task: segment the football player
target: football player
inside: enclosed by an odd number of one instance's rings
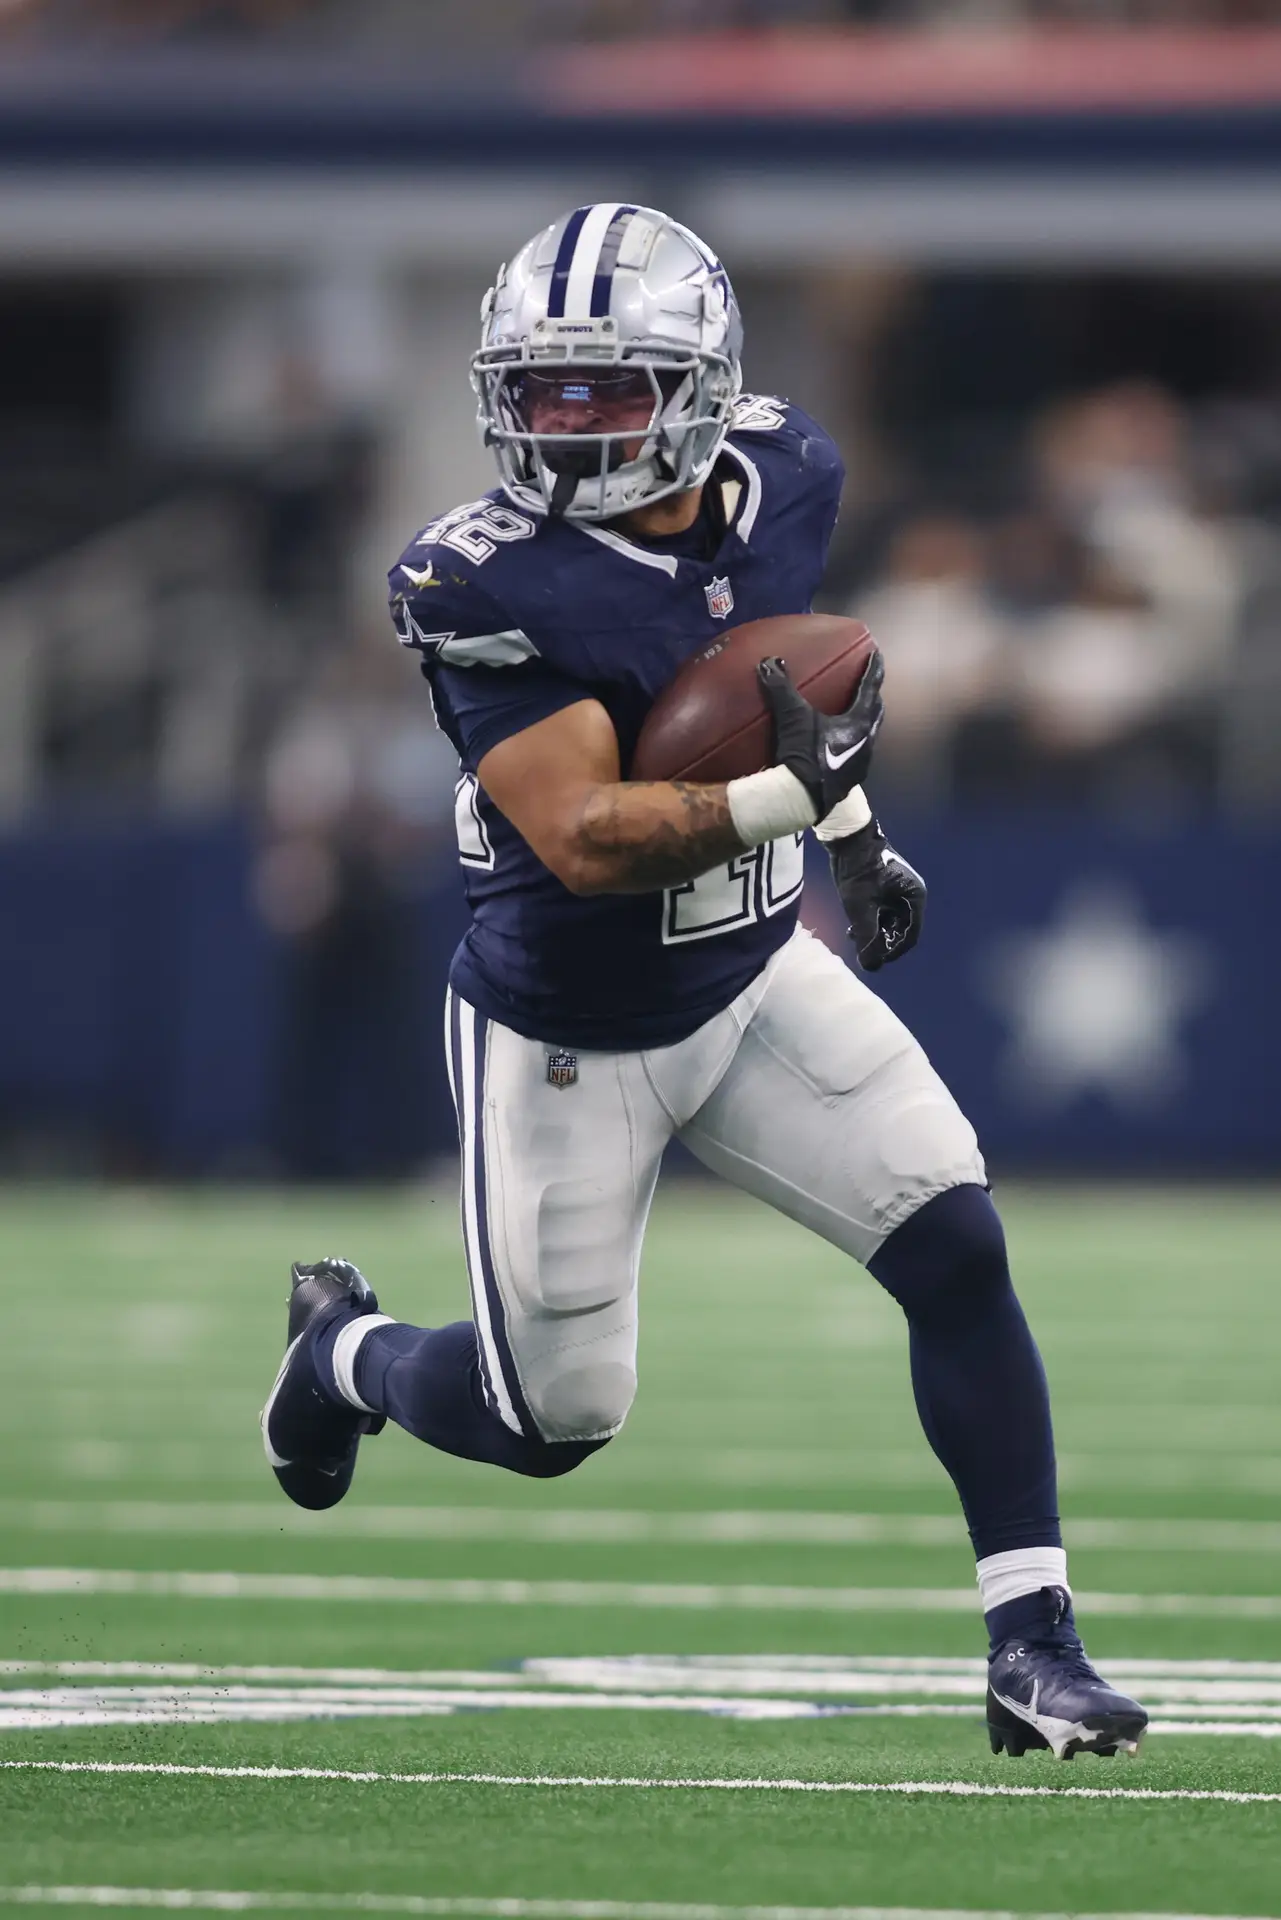
[[[1060,1529],[1047,1383],[1010,1274],[974,1133],[910,1032],[845,963],[797,926],[805,831],[825,840],[861,967],[871,972],[909,952],[920,932],[926,888],[886,839],[862,792],[881,715],[879,660],[867,669],[846,714],[824,718],[797,693],[777,659],[759,670],[775,723],[775,765],[726,785],[628,782],[625,775],[644,715],[680,666],[730,624],[807,611],[820,582],[840,497],[843,464],[830,436],[792,404],[741,393],[739,310],[724,268],[699,237],[653,209],[608,203],[581,207],[530,240],[487,294],[472,376],[501,485],[430,522],[391,571],[391,607],[402,645],[419,656],[440,723],[460,755],[456,827],[472,923],[452,963],[445,1042],[462,1146],[462,1212],[474,1318],[432,1330],[389,1318],[356,1267],[341,1259],[294,1266],[286,1355],[262,1418],[266,1452],[284,1493],[303,1507],[330,1507],[349,1489],[360,1439],[392,1420],[437,1449],[535,1477],[570,1472],[619,1433],[636,1391],[637,1277],[641,1243],[662,1153],[675,1134],[705,1166],[814,1230],[870,1270],[907,1316],[915,1397],[928,1440],[955,1483],[972,1538],[991,1647],[988,1717],[994,1750],[1135,1751],[1147,1716],[1090,1666],[1075,1629]]]

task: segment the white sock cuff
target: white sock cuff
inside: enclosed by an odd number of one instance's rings
[[[1072,1592],[1068,1584],[1066,1551],[1063,1547],[1041,1546],[1008,1551],[988,1556],[978,1561],[976,1572],[984,1612],[1047,1586],[1058,1586]]]
[[[726,793],[733,825],[745,847],[752,847],[801,831],[815,823],[816,811],[812,799],[803,784],[789,768],[779,765],[727,782]]]
[[[354,1367],[357,1354],[364,1340],[377,1327],[394,1323],[391,1316],[383,1314],[368,1314],[355,1319],[342,1328],[336,1336],[332,1351],[332,1360],[335,1383],[339,1392],[346,1401],[358,1410],[371,1413],[376,1411],[361,1399],[354,1385]]]

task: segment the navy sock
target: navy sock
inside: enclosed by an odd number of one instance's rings
[[[908,1320],[913,1388],[925,1436],[957,1488],[977,1557],[1030,1546],[1061,1545],[1054,1451],[1047,1385],[1041,1360],[1010,1279],[1002,1226],[988,1193],[978,1185],[966,1185],[934,1197],[892,1233],[869,1263],[870,1271],[901,1305]]]
[[[1052,1586],[1019,1596],[988,1611],[985,1619],[993,1649],[1012,1637],[1043,1641],[1071,1642],[1078,1638],[1070,1596],[1064,1587]]]
[[[368,1406],[386,1416],[429,1445],[456,1456],[499,1466],[531,1477],[552,1478],[570,1471],[606,1443],[602,1440],[553,1442],[513,1431],[486,1405],[480,1373],[475,1327],[470,1321],[426,1330],[400,1323],[378,1326],[361,1342],[353,1371],[356,1390]]]

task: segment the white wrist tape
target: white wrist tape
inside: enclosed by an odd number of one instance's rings
[[[816,811],[807,789],[785,765],[775,767],[729,781],[726,790],[732,821],[745,847],[752,847],[801,831],[815,823]]]
[[[856,787],[815,827],[816,837],[825,842],[845,837],[860,830],[869,824],[873,817],[871,808],[861,787]]]

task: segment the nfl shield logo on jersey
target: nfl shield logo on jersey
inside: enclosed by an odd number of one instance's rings
[[[565,1088],[575,1084],[578,1077],[578,1063],[576,1054],[566,1051],[549,1051],[547,1059],[547,1080],[550,1085],[557,1088]]]
[[[728,577],[714,577],[710,583],[704,587],[710,614],[717,619],[724,619],[734,607],[734,598]]]

